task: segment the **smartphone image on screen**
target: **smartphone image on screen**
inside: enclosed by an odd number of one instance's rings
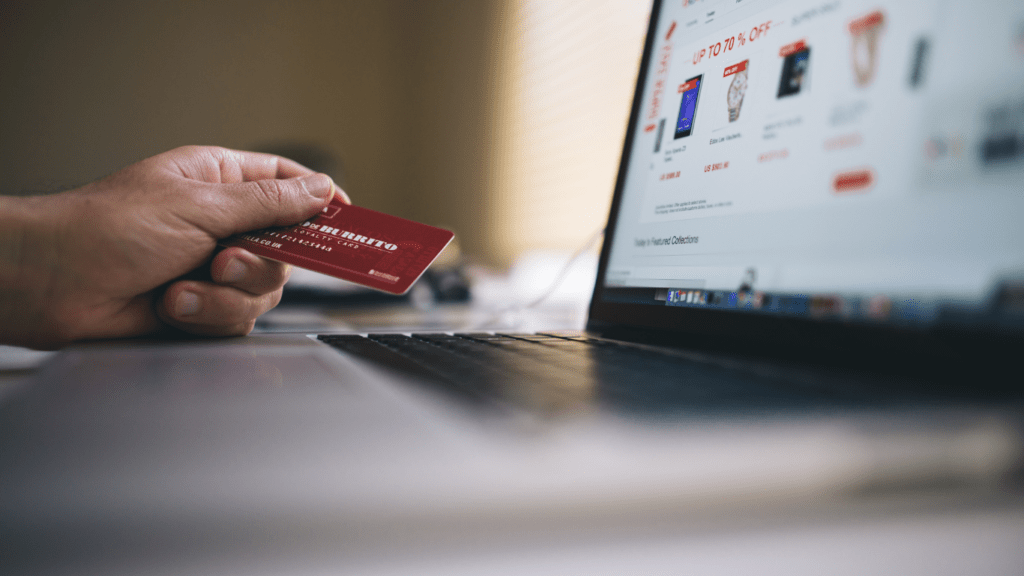
[[[679,116],[677,122],[674,139],[678,139],[688,136],[692,133],[694,121],[702,80],[702,75],[698,75],[688,80],[679,87],[682,97]]]
[[[803,49],[789,54],[784,58],[777,98],[794,95],[800,92],[806,81],[807,72],[809,67],[810,47],[804,47]]]

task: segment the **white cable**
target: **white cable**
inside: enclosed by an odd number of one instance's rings
[[[565,279],[575,263],[592,248],[595,243],[603,236],[605,230],[603,226],[593,233],[585,242],[569,259],[546,290],[540,296],[525,304],[516,304],[506,308],[495,311],[490,317],[483,321],[474,324],[464,330],[482,329],[495,321],[508,314],[515,314],[536,307],[552,295],[560,286]]]
[[[574,253],[556,276],[549,288],[537,298],[525,305],[519,307],[516,311],[520,311],[532,308],[540,304],[554,293],[560,286],[567,276],[572,267],[581,256],[590,250],[593,246],[604,234],[604,228],[602,227],[589,237],[585,243]]]

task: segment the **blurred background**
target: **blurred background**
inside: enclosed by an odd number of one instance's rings
[[[571,252],[602,226],[607,216],[650,6],[631,0],[432,0],[340,0],[320,1],[220,0],[216,1],[64,1],[2,2],[0,17],[0,194],[46,193],[87,183],[133,162],[183,144],[205,144],[282,153],[333,175],[358,205],[455,230],[464,255],[475,262],[503,270],[525,254],[541,251]]]

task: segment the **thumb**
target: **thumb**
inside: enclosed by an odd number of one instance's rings
[[[216,210],[221,222],[207,222],[209,231],[218,238],[263,228],[296,224],[319,213],[331,200],[337,188],[327,174],[318,173],[287,179],[265,179],[231,184],[213,185],[220,188],[217,200],[220,210]]]

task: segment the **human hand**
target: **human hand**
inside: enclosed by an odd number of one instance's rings
[[[212,336],[247,335],[257,317],[277,305],[290,270],[287,265],[263,259],[241,248],[227,248],[215,254],[218,239],[265,227],[295,224],[320,212],[336,191],[349,201],[328,177],[277,156],[209,147],[183,147],[146,159],[81,188],[50,196],[27,198],[0,198],[0,323],[0,342],[52,349],[77,340],[129,337],[151,334],[173,327],[192,334]]]

